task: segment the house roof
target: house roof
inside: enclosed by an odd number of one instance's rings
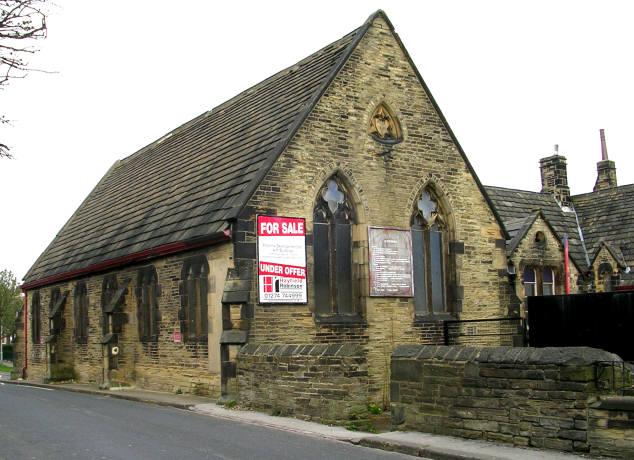
[[[531,226],[539,210],[560,240],[563,239],[564,234],[568,234],[569,242],[569,253],[576,266],[582,269],[587,269],[588,263],[585,250],[580,236],[575,213],[562,210],[552,194],[488,186],[484,186],[503,222],[505,227],[511,238],[509,244],[517,246],[519,240],[527,231],[527,224]]]
[[[579,216],[580,223],[583,229],[587,248],[592,257],[596,257],[596,253],[601,249],[602,243],[606,243],[608,249],[619,262],[620,254],[627,265],[634,266],[634,184],[631,184],[578,195],[572,197],[573,202]]]
[[[23,288],[29,288],[76,276],[90,268],[134,254],[149,254],[149,250],[179,242],[194,242],[220,234],[228,228],[227,221],[235,218],[272,165],[346,60],[377,14],[384,14],[378,11],[362,26],[292,66],[276,74],[209,111],[202,114],[128,157],[115,163],[88,196],[27,273]]]

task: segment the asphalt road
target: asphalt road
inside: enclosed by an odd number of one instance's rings
[[[384,459],[412,459],[407,456],[314,437],[220,419],[178,409],[104,397],[0,383],[0,459],[171,459],[276,459],[361,459],[365,460]]]

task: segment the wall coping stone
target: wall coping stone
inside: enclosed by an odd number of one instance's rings
[[[594,409],[609,410],[626,411],[630,411],[634,412],[634,397],[628,396],[604,396],[589,406]]]
[[[407,344],[397,346],[392,355],[393,359],[403,358],[408,359],[434,359],[438,360],[500,364],[515,364],[513,363],[563,365],[590,365],[600,361],[617,362],[623,362],[618,355],[599,349],[587,347],[558,347],[536,348],[502,347],[473,347]]]

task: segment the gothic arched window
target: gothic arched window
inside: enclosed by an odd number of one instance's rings
[[[116,297],[118,288],[118,283],[115,275],[108,275],[103,279],[102,288],[102,331],[104,336],[110,333],[120,333],[122,330],[115,330],[114,320],[111,325],[111,312],[107,311],[110,304]]]
[[[88,328],[89,324],[88,315],[88,299],[87,290],[85,282],[78,282],[74,291],[74,332],[75,342],[79,344],[86,344],[88,340]]]
[[[445,218],[436,197],[430,189],[425,189],[416,204],[411,226],[414,275],[414,285],[415,315],[420,316],[437,314],[446,312],[445,273],[446,268],[445,253],[445,248],[448,239]]]
[[[158,295],[158,289],[156,269],[152,266],[147,266],[139,269],[137,276],[137,286],[136,290],[137,300],[137,314],[139,338],[141,342],[154,342],[158,339],[159,331],[158,322],[159,324]]]
[[[315,293],[315,310],[318,315],[341,314],[355,314],[355,297],[353,293],[352,242],[352,227],[355,222],[354,210],[345,188],[338,177],[334,176],[328,180],[319,193],[314,207],[313,216],[314,285]]]
[[[34,344],[39,344],[41,340],[41,310],[40,295],[38,290],[32,295],[31,306],[31,339]]]
[[[208,308],[207,304],[208,280],[209,267],[205,255],[198,255],[185,260],[182,271],[181,292],[181,309],[179,313],[179,319],[181,323],[181,329],[184,339],[189,342],[206,342],[208,331]]]

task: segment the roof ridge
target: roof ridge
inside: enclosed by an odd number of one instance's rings
[[[246,205],[270,170],[304,123],[327,89],[346,63],[376,18],[381,16],[391,25],[385,14],[382,10],[378,10],[368,18],[364,24],[360,27],[322,49],[322,50],[347,37],[353,36],[351,41],[342,52],[337,63],[334,66],[317,91],[315,91],[293,124],[288,130],[288,134],[283,137],[276,147],[275,152],[270,156],[268,161],[260,168],[256,177],[243,193],[242,206],[235,210],[234,216],[228,216],[229,219],[236,217]]]
[[[588,192],[583,193],[575,195],[571,195],[571,198],[582,197],[584,197],[590,195],[596,195],[600,194],[605,193],[619,189],[632,188],[634,189],[634,183],[632,184],[625,184],[618,186],[600,190]]]
[[[225,110],[229,107],[238,99],[273,81],[276,79],[286,75],[291,72],[297,70],[296,68],[302,64],[310,61],[315,57],[324,53],[326,49],[347,38],[358,32],[363,26],[361,26],[346,34],[334,41],[287,67],[253,85],[212,108],[210,112],[215,114],[219,111]]]
[[[529,190],[520,189],[516,189],[507,187],[488,185],[484,185],[485,188],[490,188],[499,189],[517,192],[532,193],[542,195],[550,195],[549,193],[545,192],[537,192]]]
[[[216,114],[230,107],[236,100],[240,100],[243,96],[249,94],[259,88],[295,70],[298,66],[311,60],[311,59],[324,53],[325,50],[348,37],[353,35],[365,26],[363,25],[344,35],[325,46],[296,62],[233,96],[209,110],[204,112],[173,129],[129,155],[122,158],[118,161],[126,163],[134,157],[139,155],[161,143],[167,139],[191,126],[201,119],[212,114]],[[381,14],[385,17],[385,13],[381,10],[377,10],[368,20],[374,16]],[[387,22],[391,25],[388,18]]]

